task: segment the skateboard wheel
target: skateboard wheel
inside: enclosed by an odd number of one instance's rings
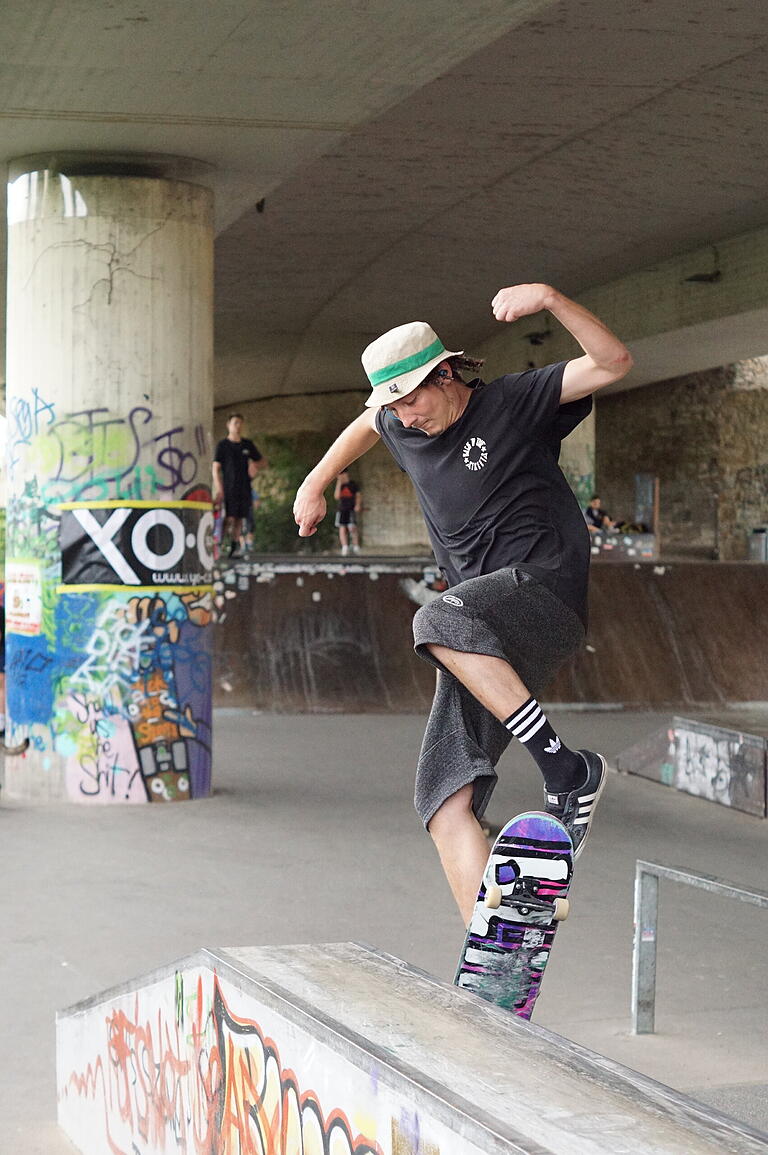
[[[568,916],[570,908],[570,904],[568,898],[554,898],[554,906],[553,921],[564,921]]]
[[[486,887],[486,891],[484,900],[484,904],[487,908],[496,909],[501,905],[502,897],[502,892],[500,887],[494,883],[489,883]]]

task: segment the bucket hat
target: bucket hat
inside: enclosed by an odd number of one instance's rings
[[[461,355],[462,351],[453,352],[446,350],[442,342],[430,325],[422,321],[416,321],[399,326],[388,331],[365,348],[361,360],[373,390],[365,407],[379,407],[397,400],[410,393],[421,384],[435,366],[448,357]]]

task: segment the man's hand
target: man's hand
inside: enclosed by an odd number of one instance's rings
[[[318,494],[306,489],[302,486],[298,490],[293,509],[295,521],[299,528],[298,532],[300,537],[308,537],[315,533],[319,524],[325,516],[327,511],[327,505],[322,492]]]
[[[550,285],[534,283],[512,286],[499,290],[492,301],[492,309],[496,320],[502,322],[513,322],[522,317],[538,313],[549,307],[554,297],[554,290]]]

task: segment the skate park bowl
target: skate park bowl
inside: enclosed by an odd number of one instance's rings
[[[277,1153],[281,1155],[506,1155],[746,1155],[767,1150],[768,1137],[628,1068],[435,979],[392,957],[352,942],[328,945],[208,949],[68,1008],[57,1015],[57,1069],[60,1125],[82,1155],[100,1155],[104,1152],[150,1155]]]

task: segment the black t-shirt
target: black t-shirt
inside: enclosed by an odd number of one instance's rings
[[[441,434],[431,437],[416,429],[406,429],[390,410],[379,409],[375,427],[400,466],[412,479],[421,506],[437,561],[451,587],[466,579],[513,566],[530,573],[577,613],[586,626],[588,572],[590,556],[589,537],[582,511],[557,463],[562,439],[591,412],[592,397],[560,405],[562,377],[566,361],[548,367],[504,376],[489,383],[474,381],[467,406],[460,418]]]
[[[340,486],[340,494],[338,502],[338,512],[350,512],[355,509],[356,499],[356,495],[359,491],[359,487],[355,482],[350,480]]]
[[[597,528],[603,528],[604,519],[607,518],[610,520],[610,516],[604,509],[600,508],[596,509],[588,505],[584,511],[584,515],[588,523]]]
[[[253,442],[244,438],[236,442],[225,437],[217,445],[214,460],[222,466],[224,494],[229,498],[251,494],[251,481],[248,474],[248,461],[260,461],[262,456]]]

